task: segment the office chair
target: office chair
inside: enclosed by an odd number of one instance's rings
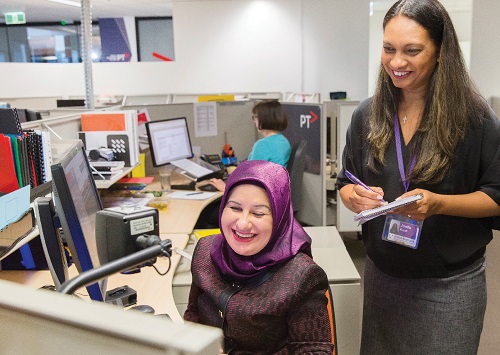
[[[302,191],[303,175],[305,163],[307,140],[302,140],[296,143],[295,143],[291,150],[290,157],[287,165],[287,169],[289,173],[290,177],[291,192],[292,202],[294,214],[297,213],[302,203]]]

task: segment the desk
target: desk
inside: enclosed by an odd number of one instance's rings
[[[170,233],[176,233],[191,234],[200,214],[207,205],[211,202],[222,196],[222,193],[216,193],[213,197],[205,200],[194,200],[172,199],[170,201],[166,211],[161,211],[159,223],[160,225],[160,231],[167,231]]]
[[[205,207],[222,196],[223,192],[216,192],[213,197],[203,200],[170,199],[167,209],[159,212],[159,228],[161,233],[184,234],[190,234],[192,233],[199,216]],[[159,181],[155,180],[145,188],[142,192],[160,191],[161,189]],[[119,195],[120,192],[114,191],[110,195]]]
[[[144,304],[151,305],[158,314],[168,313],[174,322],[182,322],[182,318],[175,306],[172,294],[172,281],[175,270],[181,258],[177,253],[173,253],[171,259],[171,269],[164,277],[160,277],[152,267],[143,268],[140,273],[129,275],[120,274],[111,276],[108,280],[107,290],[120,286],[128,285],[137,291],[138,299],[138,304]],[[186,247],[189,237],[188,235],[192,232],[199,215],[205,206],[222,194],[216,194],[213,198],[205,200],[176,200],[172,199],[166,211],[160,211],[159,215],[160,233],[161,239],[172,239],[172,248],[176,247],[182,249]],[[35,288],[53,284],[49,270],[29,271],[15,271],[5,270],[0,272],[0,279],[22,284]],[[158,257],[156,265],[162,273],[168,268],[168,259]],[[69,270],[70,278],[77,275],[76,267],[72,265]],[[86,294],[86,290],[82,289],[77,292]]]
[[[169,272],[164,276],[159,276],[152,267],[142,268],[140,273],[127,275],[119,274],[114,275],[108,278],[108,290],[124,285],[128,285],[137,291],[137,304],[144,304],[151,305],[155,310],[157,314],[169,314],[174,322],[183,322],[174,304],[171,285],[174,272],[180,260],[180,255],[173,253],[171,259],[171,267]],[[0,279],[26,285],[33,288],[37,288],[47,285],[53,284],[49,270],[27,271],[23,271],[5,270],[0,272]],[[188,240],[188,234],[162,234],[161,239],[172,239],[172,247],[184,248]],[[165,272],[168,267],[168,258],[158,258],[155,265],[161,272]],[[74,263],[69,269],[69,274],[71,278],[78,274]],[[81,289],[76,292],[76,295],[86,295],[81,298],[89,300],[86,289]]]
[[[332,293],[335,312],[339,353],[344,355],[348,354],[359,354],[361,314],[361,293],[360,276],[355,267],[336,228],[332,226],[326,227],[305,227],[306,232],[312,237],[312,252],[314,260],[324,269],[327,274]],[[191,284],[190,261],[184,257],[178,265],[173,279],[172,290],[173,297],[180,314],[183,314],[186,308]],[[191,254],[194,249],[196,239],[191,237],[186,248]]]

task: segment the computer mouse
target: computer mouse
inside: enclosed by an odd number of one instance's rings
[[[206,184],[202,185],[201,185],[197,187],[199,190],[204,191],[211,192],[215,192],[219,190],[216,187],[209,183]]]

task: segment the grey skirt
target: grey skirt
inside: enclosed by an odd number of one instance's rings
[[[390,276],[380,271],[368,257],[365,266],[362,337],[361,344],[361,354],[380,355],[442,354],[446,355],[453,354],[470,355],[477,354],[486,306],[485,258],[483,257],[461,273],[452,277],[446,278],[403,279]]]

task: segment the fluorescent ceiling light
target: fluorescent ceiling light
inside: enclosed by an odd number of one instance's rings
[[[74,1],[68,0],[49,0],[47,1],[58,3],[72,6],[77,7],[81,7],[81,2]]]

